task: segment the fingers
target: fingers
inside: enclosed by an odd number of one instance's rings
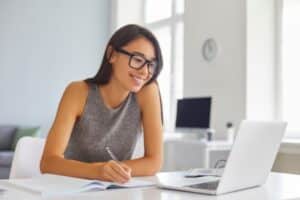
[[[121,163],[121,165],[126,172],[131,176],[131,172],[132,170],[129,166],[124,163]]]
[[[122,183],[128,182],[131,177],[131,170],[127,165],[114,161],[109,161],[104,167],[104,172],[108,179],[111,181]]]
[[[116,173],[111,167],[107,172],[108,177],[109,175],[110,181],[121,183],[123,183],[127,182],[127,180],[121,176]]]
[[[115,172],[116,173],[123,178],[127,180],[131,179],[130,178],[130,176],[126,170],[119,164],[115,162],[112,166],[112,168]]]

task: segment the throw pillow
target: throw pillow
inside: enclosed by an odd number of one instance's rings
[[[14,150],[18,141],[21,137],[27,136],[36,137],[38,135],[39,127],[19,127],[17,130],[15,135],[13,139],[12,145],[12,149]]]
[[[11,150],[11,146],[14,136],[15,133],[17,129],[16,126],[0,126],[0,150]]]

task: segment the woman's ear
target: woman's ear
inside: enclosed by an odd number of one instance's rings
[[[113,63],[115,61],[116,57],[115,52],[112,46],[109,46],[107,49],[106,53],[106,57],[109,63]]]

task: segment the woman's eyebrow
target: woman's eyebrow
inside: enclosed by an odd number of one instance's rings
[[[150,61],[154,61],[156,60],[155,56],[154,58],[149,58],[151,59],[146,58],[146,57],[143,53],[136,51],[134,51],[131,53],[139,55],[145,58]]]

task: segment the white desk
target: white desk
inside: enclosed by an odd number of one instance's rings
[[[213,200],[268,200],[291,199],[300,199],[300,191],[299,187],[300,183],[300,175],[295,175],[276,173],[271,173],[266,184],[260,187],[227,194],[216,196],[201,195],[199,194],[161,189],[154,187],[142,188],[122,189],[94,192],[86,192],[70,196],[56,197],[51,199],[60,200],[83,200],[87,199],[92,200],[106,199],[127,200],[168,200],[187,199],[191,200],[195,199],[200,200],[204,199]],[[31,193],[25,190],[19,189],[7,184],[7,180],[0,180],[0,187],[6,187],[8,190],[0,195],[0,199],[11,200],[25,199],[30,200],[42,199],[41,196],[35,193]],[[156,181],[160,178],[163,179],[166,175],[163,173],[159,173],[157,177],[145,177],[140,179]],[[182,172],[174,172],[175,178],[182,175]]]
[[[232,142],[221,140],[207,141],[203,139],[190,138],[186,137],[182,134],[166,134],[164,140],[164,162],[163,171],[173,171],[186,170],[192,168],[215,168],[218,160],[227,160],[230,151],[232,146]]]

